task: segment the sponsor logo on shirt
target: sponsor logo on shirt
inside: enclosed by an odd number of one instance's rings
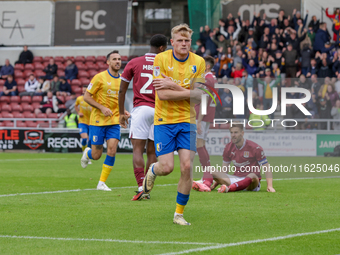
[[[91,82],[90,84],[89,84],[87,89],[90,90],[91,90],[91,89],[93,85]]]
[[[168,70],[171,71],[173,71],[173,67],[169,67],[168,65]]]
[[[158,66],[154,66],[154,72],[153,70],[154,73],[155,78],[156,77],[160,76],[160,67]]]

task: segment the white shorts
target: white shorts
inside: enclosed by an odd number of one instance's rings
[[[130,128],[129,137],[135,139],[148,140],[146,139],[154,140],[154,115],[155,109],[149,106],[145,106],[143,105],[141,106],[135,107],[131,112]]]
[[[209,132],[210,122],[201,121],[201,128],[202,132],[201,134],[197,133],[197,139],[201,139],[206,141],[207,139],[208,134]]]
[[[227,175],[230,180],[231,184],[238,182],[245,179],[247,177],[240,177],[232,175],[227,174]],[[261,183],[259,182],[258,186],[251,191],[259,191],[261,187]],[[244,191],[249,191],[246,189],[244,189]]]

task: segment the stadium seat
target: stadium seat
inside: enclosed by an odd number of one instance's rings
[[[32,102],[32,105],[33,109],[40,108],[41,104],[38,102]]]
[[[11,118],[12,119],[13,118],[13,114],[6,112],[2,112],[1,115],[2,113],[2,118]]]
[[[98,69],[102,70],[106,70],[108,67],[109,66],[105,63],[99,62],[98,64],[97,62]]]
[[[20,103],[19,102],[21,101],[20,96],[11,96],[10,98],[10,102]]]
[[[3,104],[1,108],[1,112],[3,113],[6,112],[10,113],[12,111],[12,107],[11,109],[10,105],[6,104]]]
[[[54,58],[51,56],[46,56],[43,58],[43,62],[46,63],[47,62],[48,63],[50,59]]]
[[[25,112],[32,113],[34,110],[33,106],[29,104],[25,103],[21,104],[24,114]]]
[[[24,86],[26,82],[24,79],[20,78],[18,79],[16,79],[16,81],[18,86]]]
[[[31,112],[25,112],[24,110],[23,116],[24,114],[24,118],[36,118],[35,114],[34,114]]]
[[[40,113],[35,115],[37,116],[35,117],[40,118],[47,118],[47,115],[44,113]]]
[[[43,58],[40,56],[35,56],[33,59],[33,63],[42,63],[43,62]]]
[[[16,127],[27,127],[26,123],[22,121],[16,121]]]
[[[65,103],[65,99],[64,96],[57,96],[58,99],[62,101],[62,103]]]
[[[87,69],[89,70],[93,70],[97,71],[98,69],[98,65],[91,62],[86,62]]]
[[[3,86],[5,84],[5,80],[0,79],[0,86]]]
[[[66,96],[65,101],[66,102],[71,99],[72,99],[72,96]]]
[[[14,71],[23,71],[24,69],[24,65],[22,64],[15,64],[14,69]]]
[[[21,85],[17,87],[18,93],[25,92],[25,87]]]
[[[14,78],[17,79],[21,79],[19,78],[23,79],[24,77],[24,75],[22,71],[20,70],[15,70],[14,73]]]
[[[96,61],[97,59],[97,63],[100,62],[105,62],[106,64],[107,58],[106,60],[106,56],[97,56]]]
[[[12,113],[14,118],[24,118],[24,115],[22,113],[16,112],[14,112]]]
[[[58,105],[58,107],[59,109],[64,108],[66,108],[64,104],[62,104]]]
[[[79,79],[80,81],[82,86],[85,85],[87,86],[88,84],[89,86],[90,80],[86,78],[81,78]]]
[[[78,73],[78,78],[89,78],[89,73],[87,71],[83,71],[81,69]]]
[[[30,103],[31,103],[32,99],[30,96],[22,96],[21,99],[22,104],[23,102]]]
[[[63,70],[64,72],[65,68],[65,65],[62,63],[56,63],[58,67],[58,70]]]
[[[37,124],[33,121],[25,121],[27,127],[29,127],[33,128],[37,127]]]
[[[75,58],[75,62],[83,62],[84,64],[85,60],[85,57],[83,56],[76,56]]]
[[[128,56],[121,56],[121,61],[128,61]]]
[[[87,69],[87,67],[84,63],[77,61],[76,60],[75,64],[77,67],[79,71],[86,71]]]
[[[63,56],[57,56],[54,58],[55,62],[59,62],[63,63],[65,60]]]
[[[85,57],[85,62],[94,62],[92,63],[96,62],[96,57],[94,56],[89,56]]]
[[[14,127],[14,123],[11,121],[4,121],[4,127]]]
[[[57,74],[59,77],[64,76],[65,76],[65,74],[64,70],[59,70],[58,68],[57,73]]]
[[[77,94],[81,94],[82,92],[82,88],[80,87],[73,87],[75,86],[71,87],[73,93]]]
[[[28,79],[30,74],[35,73],[31,70],[25,70],[23,73],[24,78],[27,79]]]
[[[46,73],[41,70],[36,70],[34,73],[36,78],[38,79],[40,76],[46,76]]]
[[[39,62],[35,62],[37,63],[34,63],[34,70],[43,70],[44,69],[44,65]]]
[[[0,103],[9,104],[10,102],[10,97],[8,96],[3,96],[1,97],[0,98]]]
[[[72,61],[73,63],[75,59],[74,56],[66,56],[65,58],[65,62],[69,59],[73,60]]]
[[[137,57],[140,57],[137,55],[132,55],[128,57],[127,61],[129,61]],[[122,61],[123,61],[123,60],[122,59]]]
[[[81,86],[81,81],[77,79],[74,79],[72,80],[70,85],[73,86]]]
[[[24,70],[32,70],[30,71],[34,70],[34,65],[30,63],[28,63],[24,66]]]
[[[57,119],[59,118],[59,114],[57,113],[51,113],[46,117],[50,118]]]
[[[12,109],[12,113],[14,114],[15,113],[19,113],[23,111],[22,106],[18,104],[16,104],[11,107]]]
[[[1,111],[0,113],[0,118],[2,118]]]
[[[95,70],[94,70],[90,70],[88,71],[90,79],[91,79],[99,72]]]
[[[40,105],[40,103],[43,99],[42,96],[33,96],[32,99],[32,104],[34,102],[38,102]]]

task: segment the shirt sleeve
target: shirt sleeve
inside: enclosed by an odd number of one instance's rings
[[[268,163],[267,159],[262,147],[261,146],[257,146],[255,149],[255,155],[256,159],[260,165],[264,165],[264,164]]]
[[[230,156],[229,158],[230,153],[229,148],[230,147],[226,146],[223,152],[223,163],[230,163],[231,161]]]
[[[132,79],[134,75],[133,72],[133,61],[130,61],[126,66],[124,69],[124,70],[121,76],[121,79],[126,82],[130,82]]]
[[[154,58],[153,71],[153,79],[161,79],[164,77],[161,74],[163,73],[164,74],[166,73],[164,69],[162,60],[161,55],[156,55],[155,60]]]
[[[78,106],[79,104],[79,100],[80,102],[79,97],[77,97],[75,104],[75,106]]]
[[[95,75],[88,86],[87,89],[88,92],[93,95],[94,94],[100,89],[101,85],[100,81],[100,77],[99,75]]]

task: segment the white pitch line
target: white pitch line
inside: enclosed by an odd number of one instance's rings
[[[69,190],[51,191],[40,192],[26,193],[6,194],[0,195],[0,197],[10,197],[15,196],[32,195],[50,194],[61,193],[77,192],[84,191],[88,191],[97,190],[95,189],[77,189],[73,190]],[[136,186],[129,186],[125,187],[112,187],[111,189],[115,190],[116,189],[123,189],[136,188]],[[161,185],[154,185],[157,186],[168,186],[179,185],[177,184],[165,184]]]
[[[253,240],[240,242],[235,243],[223,244],[214,246],[210,246],[201,248],[190,249],[178,252],[166,253],[160,255],[172,255],[185,254],[194,252],[198,252],[216,249],[219,249],[227,247],[244,245],[249,244],[260,243],[264,242],[282,240],[290,238],[319,234],[332,232],[339,231],[340,231],[340,228],[335,228],[337,229],[332,229],[319,231],[302,233],[288,235],[286,236],[282,236],[270,238]]]
[[[0,162],[18,161],[39,161],[54,160],[64,160],[68,158],[41,158],[39,159],[0,159]]]
[[[170,244],[191,245],[224,245],[220,243],[210,243],[190,242],[186,242],[166,241],[150,241],[130,240],[109,239],[98,239],[78,238],[66,238],[48,237],[28,236],[16,236],[4,235],[0,235],[0,238],[4,238],[23,239],[34,239],[49,240],[70,241],[87,241],[108,242],[127,243],[158,244]]]

